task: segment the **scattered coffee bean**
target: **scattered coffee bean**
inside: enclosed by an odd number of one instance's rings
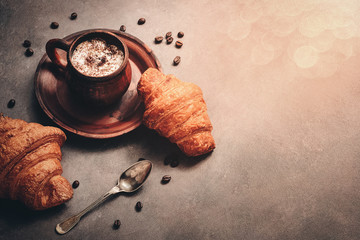
[[[167,32],[165,36],[165,38],[171,37],[172,36],[172,32]]]
[[[78,16],[76,12],[73,12],[70,17],[71,20],[75,20],[77,17]]]
[[[176,67],[180,62],[181,60],[181,57],[180,56],[176,56],[173,61],[173,63]]]
[[[171,178],[171,176],[169,175],[164,175],[162,178],[161,183],[166,184],[169,182],[170,182]]]
[[[179,31],[177,36],[180,38],[182,38],[184,36],[184,32],[180,31],[180,33]]]
[[[170,166],[173,167],[173,168],[178,166],[179,165],[179,161],[177,159],[173,159],[170,163]]]
[[[176,41],[175,45],[177,48],[181,48],[183,45],[184,44],[180,41]]]
[[[144,18],[140,18],[138,21],[139,26],[140,25],[143,25],[146,21],[146,19]]]
[[[8,102],[7,107],[9,108],[13,108],[14,107],[16,102],[14,101],[16,100],[12,99]]]
[[[126,30],[126,26],[125,25],[121,25],[120,27],[120,31],[125,32]]]
[[[72,186],[75,190],[79,185],[80,184],[78,180],[76,180],[72,183]]]
[[[23,45],[26,49],[27,48],[31,46],[31,42],[28,40],[24,40]]]
[[[155,43],[157,43],[157,44],[162,42],[163,38],[162,36],[159,36],[155,37]]]
[[[114,229],[119,229],[120,225],[121,225],[121,221],[119,220],[115,220],[113,226]]]
[[[139,158],[138,161],[142,161],[146,159],[144,158]]]
[[[57,29],[59,27],[59,23],[55,22],[52,22],[50,26],[52,29]]]
[[[179,164],[178,159],[178,155],[175,153],[171,153],[171,154],[165,157],[164,161],[164,165],[169,165],[170,163],[170,166],[175,167]]]
[[[135,206],[136,211],[142,211],[140,210],[144,207],[143,206],[142,202],[138,201]]]
[[[173,37],[168,37],[166,38],[167,44],[171,44],[173,41]]]
[[[25,55],[28,57],[32,56],[34,53],[33,49],[31,48],[27,48],[25,52]]]
[[[164,160],[164,165],[169,165],[173,158],[176,158],[176,156],[172,154],[167,156],[166,156]]]

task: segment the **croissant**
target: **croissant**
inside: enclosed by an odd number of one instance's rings
[[[165,75],[156,69],[150,67],[142,75],[137,87],[138,92],[144,103],[145,109],[143,120],[144,125],[151,129],[155,130],[161,135],[167,138],[172,142],[177,144],[180,149],[188,156],[198,156],[212,151],[215,147],[215,143],[211,131],[213,128],[207,113],[207,109],[201,89],[195,84],[181,81],[173,75]]]
[[[65,178],[61,176],[62,168],[60,162],[62,157],[61,148],[66,139],[66,135],[60,129],[53,127],[46,127],[36,123],[28,123],[22,120],[5,117],[1,114],[0,117],[0,198],[3,198],[22,201],[28,207],[35,210],[43,210],[54,206],[59,205],[72,198],[73,192],[71,185]]]

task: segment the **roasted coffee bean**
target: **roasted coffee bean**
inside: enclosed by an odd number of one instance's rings
[[[33,49],[31,48],[27,48],[25,52],[25,55],[28,57],[32,56],[34,53]]]
[[[144,158],[139,158],[138,161],[142,161],[146,159]]]
[[[171,155],[166,156],[164,160],[164,165],[169,165],[170,164],[172,160],[177,158],[175,154],[171,154]]]
[[[140,18],[138,21],[139,26],[140,25],[143,25],[146,21],[146,19],[144,18]]]
[[[181,48],[183,45],[182,41],[176,41],[175,45],[177,48]]]
[[[173,159],[170,163],[170,166],[173,167],[173,168],[178,166],[179,165],[179,161],[177,159]]]
[[[24,40],[23,45],[26,49],[27,48],[31,46],[31,42],[28,40]]]
[[[169,175],[164,175],[162,178],[161,183],[166,184],[169,182],[170,182],[171,178],[171,176]]]
[[[125,32],[126,30],[126,26],[125,25],[121,25],[120,27],[120,31]]]
[[[172,36],[172,32],[167,32],[165,36],[165,38],[171,37]]]
[[[163,37],[162,36],[158,36],[156,37],[155,38],[155,43],[157,43],[157,44],[162,42],[163,41]]]
[[[184,36],[184,32],[180,31],[180,33],[179,31],[177,36],[180,38],[182,38]]]
[[[78,187],[80,183],[78,182],[80,181],[76,180],[72,183],[72,186],[74,189]]]
[[[171,161],[172,160],[168,157],[165,157],[164,161],[164,165],[169,165]]]
[[[8,102],[7,107],[9,108],[13,108],[14,107],[16,102],[14,101],[16,100],[12,99]]]
[[[77,17],[78,16],[76,12],[73,12],[70,17],[71,20],[75,20]]]
[[[180,56],[176,56],[173,61],[173,63],[175,66],[179,64],[181,60],[181,57]]]
[[[136,211],[142,211],[140,210],[144,207],[143,206],[142,202],[138,201],[135,206]]]
[[[167,44],[171,44],[173,41],[173,37],[168,37],[166,38]]]
[[[52,29],[57,29],[59,27],[59,23],[55,22],[52,22],[50,26]]]
[[[120,225],[121,225],[121,221],[119,220],[115,220],[113,226],[114,229],[119,229]]]

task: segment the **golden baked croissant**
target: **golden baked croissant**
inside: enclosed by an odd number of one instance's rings
[[[145,111],[143,117],[143,122],[146,127],[156,130],[161,135],[167,138],[172,142],[177,144],[180,149],[188,156],[198,156],[212,151],[215,147],[215,143],[211,133],[212,125],[207,114],[207,109],[201,89],[195,84],[181,81],[173,75],[165,75],[156,69],[150,68],[142,74],[137,88],[138,92],[144,103],[145,107]]]
[[[57,128],[53,127],[46,127],[36,123],[28,123],[19,119],[14,119],[0,115],[0,198],[4,198],[21,201],[28,207],[35,210],[40,210],[49,208],[63,203],[71,198],[74,193],[70,184],[64,177],[60,176],[62,172],[62,168],[60,163],[62,156],[60,147],[62,146],[66,139],[64,132]]]

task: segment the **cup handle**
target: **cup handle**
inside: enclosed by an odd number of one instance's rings
[[[65,69],[67,65],[67,61],[61,58],[56,49],[58,48],[63,50],[67,52],[69,51],[70,45],[69,43],[62,39],[52,39],[48,41],[46,45],[46,52],[51,61],[55,64],[60,68]]]

